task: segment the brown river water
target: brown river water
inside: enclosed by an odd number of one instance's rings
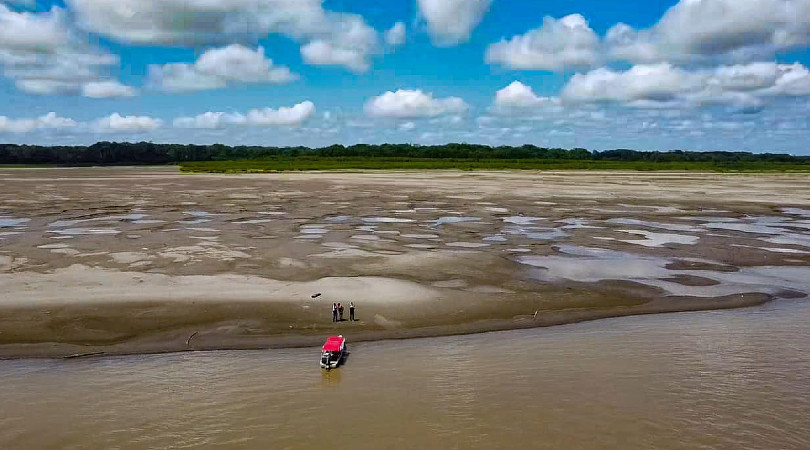
[[[318,368],[318,349],[196,353],[71,360],[0,360],[0,449],[141,449],[164,448],[311,449],[525,449],[805,449],[810,448],[810,301],[786,300],[748,309],[621,318],[552,328],[439,338],[363,343],[350,346],[352,352],[344,367],[327,373]]]

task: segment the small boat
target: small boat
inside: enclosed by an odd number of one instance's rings
[[[322,348],[321,360],[320,361],[320,366],[328,370],[338,367],[346,355],[347,351],[345,338],[341,335],[336,336],[332,336],[328,338]]]

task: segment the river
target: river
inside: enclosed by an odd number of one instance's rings
[[[642,449],[810,449],[810,331],[810,301],[786,300],[747,309],[620,318],[558,327],[463,336],[354,344],[345,366],[328,373],[318,368],[318,349],[194,353],[71,360],[0,360],[0,449],[140,449],[169,448],[302,449],[318,448],[357,449]]]

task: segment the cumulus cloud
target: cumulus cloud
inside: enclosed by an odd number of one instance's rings
[[[406,41],[407,33],[405,24],[402,22],[397,22],[390,29],[386,30],[385,35],[384,35],[386,44],[392,47],[397,47],[403,45]]]
[[[18,88],[28,93],[39,95],[52,95],[56,94],[77,95],[84,93],[84,84],[100,82],[108,78],[108,73],[119,61],[117,56],[109,54],[87,44],[85,35],[84,39],[69,27],[66,11],[56,6],[45,12],[15,12],[0,2],[0,64],[3,68],[3,75],[13,80]],[[90,92],[95,88],[91,85]]]
[[[558,106],[560,102],[558,98],[536,96],[532,88],[518,81],[515,81],[506,87],[496,92],[494,104],[494,112],[504,114],[522,112],[527,109],[550,106]]]
[[[769,98],[810,96],[810,73],[806,67],[800,64],[753,63],[745,65],[721,66],[713,69],[687,70],[665,63],[647,65],[637,65],[625,71],[616,71],[606,68],[597,69],[584,74],[576,74],[568,81],[561,94],[562,99],[569,103],[587,103],[612,102],[641,107],[677,107],[716,104],[753,108],[762,106]]]
[[[428,31],[434,43],[441,46],[452,46],[468,41],[472,32],[476,28],[490,8],[492,0],[418,0],[420,14],[427,24]]]
[[[162,120],[146,116],[122,116],[117,113],[113,113],[112,115],[96,120],[94,127],[95,130],[101,132],[126,132],[135,133],[152,131],[162,126]]]
[[[82,95],[86,97],[95,98],[126,97],[131,97],[136,95],[136,90],[129,86],[124,85],[117,81],[111,80],[106,81],[89,82],[82,85]]]
[[[485,58],[487,63],[502,65],[509,68],[519,69],[558,71],[570,68],[592,67],[600,63],[600,38],[590,27],[583,15],[573,14],[557,20],[551,17],[545,17],[541,27],[489,46]]]
[[[611,27],[603,38],[597,35],[582,15],[574,14],[558,19],[545,17],[541,27],[488,46],[485,61],[512,69],[558,71],[596,67],[610,61],[627,61],[634,64],[652,64],[662,62],[684,65],[738,64],[771,59],[776,54],[806,47],[810,41],[810,0],[681,0],[669,9],[653,27],[639,30],[621,22]]]
[[[740,62],[771,56],[776,53],[806,46],[810,41],[810,0],[681,0],[667,11],[656,25],[649,29],[638,31],[625,24],[619,24],[608,32],[607,42],[614,56],[634,62],[675,61],[688,61],[717,58]]]
[[[154,87],[170,92],[185,92],[225,88],[229,83],[262,84],[282,84],[290,82],[298,78],[287,67],[275,65],[273,61],[265,56],[263,47],[258,47],[255,51],[238,44],[233,44],[225,47],[209,49],[202,54],[194,64],[175,64],[155,65],[149,66],[149,83]]]
[[[260,38],[270,33],[282,34],[305,44],[324,43],[342,55],[353,52],[365,59],[379,50],[379,33],[372,28],[358,15],[328,11],[323,8],[321,0],[66,0],[78,18],[80,25],[86,29],[122,42],[144,44],[174,44],[194,46],[206,43],[219,43],[232,36]],[[325,53],[317,53],[315,58],[307,60],[314,65],[333,60],[317,59]],[[354,63],[349,69],[356,70]]]
[[[305,101],[290,107],[281,107],[277,109],[270,108],[252,109],[247,114],[218,112],[208,112],[192,117],[177,117],[173,122],[174,128],[209,129],[223,128],[229,125],[236,125],[260,127],[271,127],[278,126],[295,127],[299,126],[312,116],[316,111],[314,103],[310,101]]]
[[[451,97],[440,99],[434,98],[433,93],[426,93],[420,90],[397,90],[396,92],[390,91],[369,100],[365,105],[365,111],[367,115],[374,117],[403,119],[407,118],[434,117],[447,114],[459,114],[465,112],[470,108],[463,99],[456,97]]]
[[[307,64],[314,65],[325,65],[344,66],[353,72],[360,73],[366,72],[370,68],[370,64],[367,59],[365,54],[349,47],[343,47],[337,46],[330,42],[321,40],[316,40],[301,47],[300,51],[303,59]]]
[[[78,125],[74,120],[58,116],[55,112],[51,112],[47,114],[34,119],[11,119],[4,116],[0,116],[0,132],[25,133],[40,129],[57,129],[72,128]]]

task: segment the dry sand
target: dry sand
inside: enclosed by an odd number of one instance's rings
[[[803,175],[734,175],[666,173],[402,172],[287,173],[264,175],[185,175],[172,168],[103,168],[95,169],[0,169],[0,357],[51,356],[102,352],[109,354],[231,348],[259,348],[315,344],[328,334],[342,333],[354,340],[423,336],[549,325],[621,315],[747,306],[777,297],[802,298],[810,292],[810,177]],[[356,303],[359,321],[331,323],[331,303]]]

